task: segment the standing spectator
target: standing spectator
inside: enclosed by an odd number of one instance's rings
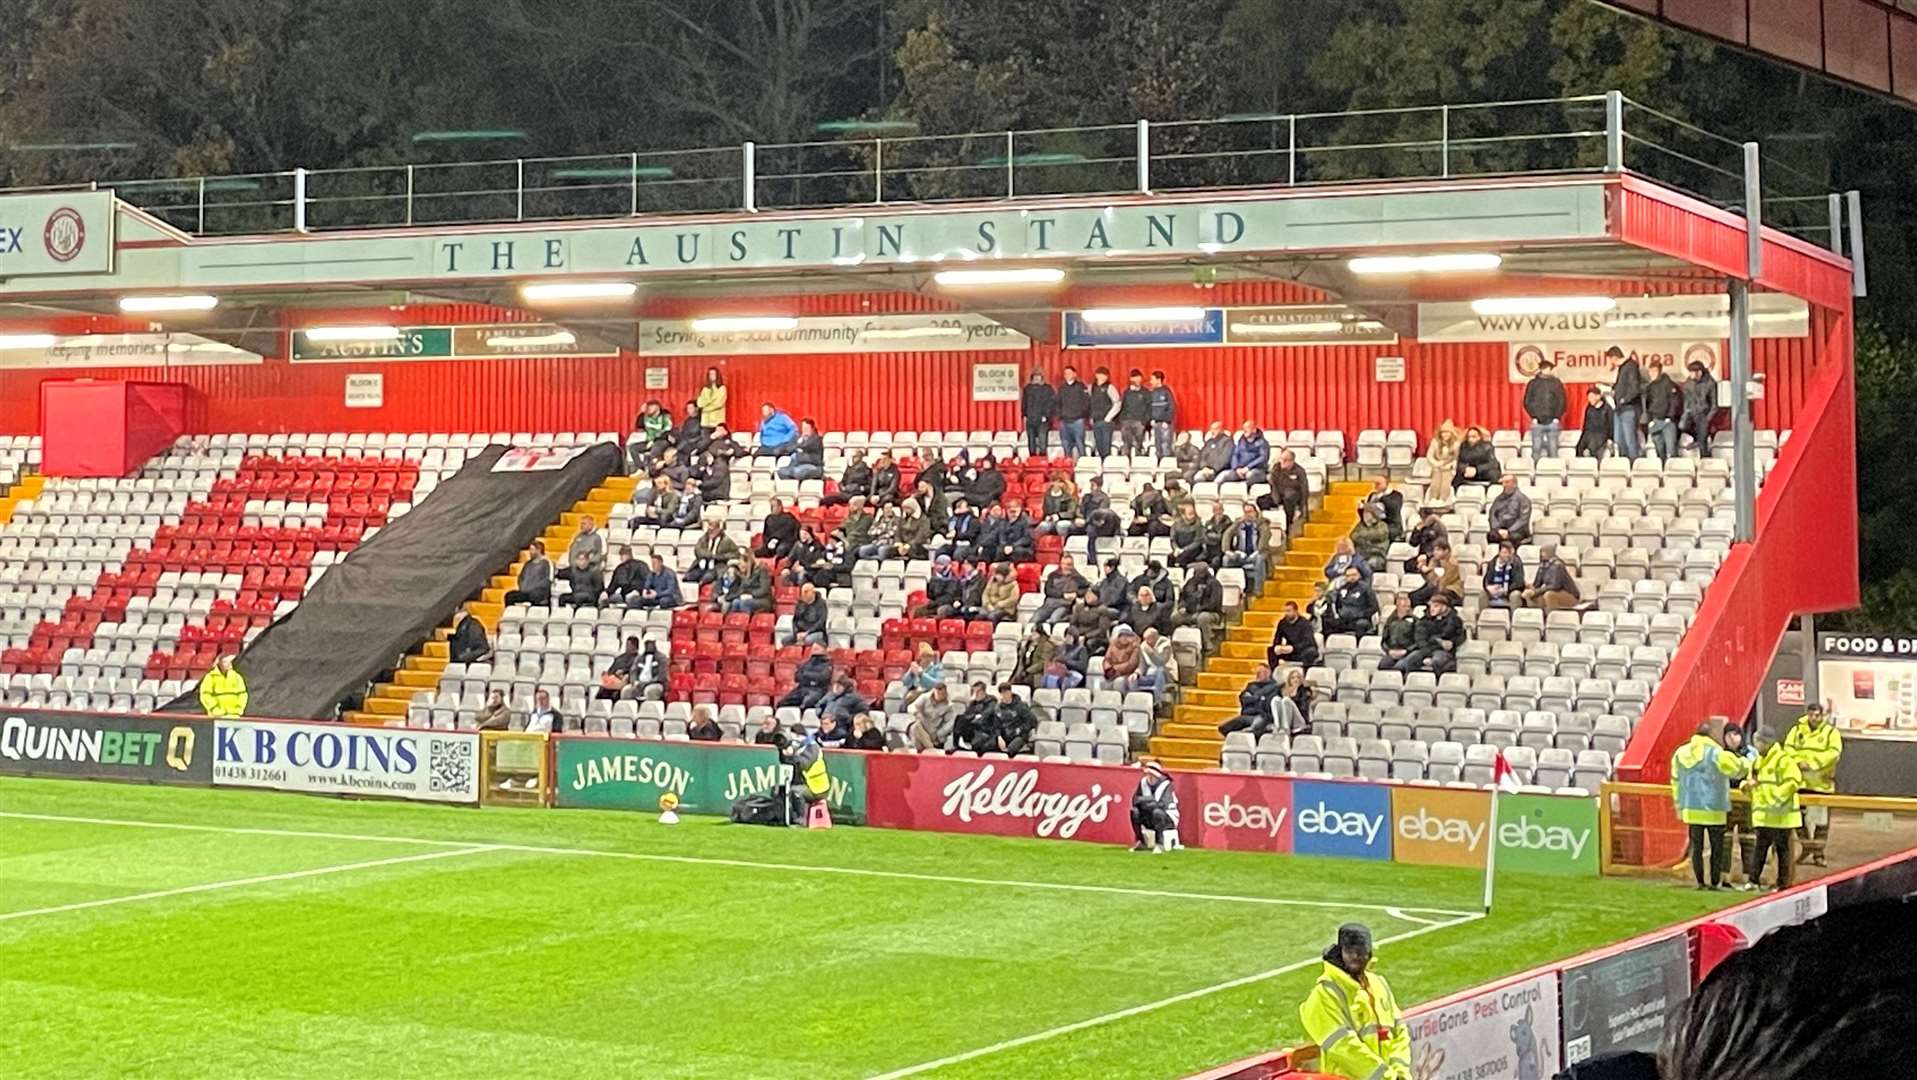
[[[1395,596],[1392,613],[1386,618],[1381,630],[1381,647],[1383,658],[1380,663],[1381,667],[1396,667],[1415,646],[1416,619],[1413,613],[1409,594],[1399,593]]]
[[[1559,558],[1556,544],[1545,544],[1539,550],[1539,565],[1529,587],[1521,587],[1520,595],[1523,606],[1543,608],[1547,610],[1560,610],[1576,607],[1580,600],[1579,588],[1567,565]]]
[[[1270,445],[1261,429],[1251,421],[1246,421],[1242,427],[1225,471],[1217,477],[1221,480],[1234,480],[1251,483],[1266,476],[1270,467]]]
[[[1289,600],[1284,603],[1283,614],[1275,627],[1272,641],[1268,650],[1268,663],[1272,668],[1288,662],[1306,668],[1317,666],[1320,661],[1320,653],[1311,621],[1303,616],[1296,601]]]
[[[606,587],[606,603],[618,606],[628,606],[643,588],[647,573],[646,565],[637,559],[631,545],[621,545],[618,551],[620,560],[614,567]]]
[[[1269,491],[1258,498],[1257,505],[1264,510],[1281,509],[1285,516],[1285,524],[1288,532],[1295,531],[1295,527],[1303,520],[1309,496],[1309,484],[1307,475],[1289,448],[1280,452],[1268,475]]]
[[[1250,731],[1254,739],[1261,736],[1269,729],[1272,721],[1270,703],[1280,693],[1281,686],[1273,677],[1271,665],[1259,664],[1255,670],[1254,678],[1240,690],[1238,714],[1218,726],[1219,735],[1229,735],[1239,731]]]
[[[1067,364],[1063,371],[1063,380],[1056,392],[1056,407],[1062,451],[1066,456],[1076,459],[1084,454],[1086,425],[1092,410],[1092,396],[1089,388],[1079,381],[1077,369]]]
[[[1179,838],[1179,817],[1176,791],[1164,767],[1155,760],[1145,764],[1139,785],[1133,796],[1130,807],[1130,819],[1135,838],[1134,852],[1151,851],[1156,853],[1174,850],[1183,846]]]
[[[484,626],[469,608],[462,608],[460,618],[449,640],[448,658],[451,663],[470,663],[484,659],[491,651]]]
[[[1010,562],[996,562],[992,575],[985,583],[980,597],[985,617],[995,622],[1002,622],[1016,618],[1020,597],[1022,593],[1020,585]]]
[[[793,672],[794,685],[778,703],[780,707],[811,709],[826,695],[831,682],[833,667],[825,645],[821,642],[814,642],[806,658],[797,665]]]
[[[1727,819],[1727,844],[1734,857],[1731,864],[1730,881],[1742,891],[1751,891],[1756,887],[1748,880],[1740,884],[1736,880],[1749,869],[1755,852],[1755,836],[1752,830],[1751,803],[1747,800],[1732,800]],[[1723,727],[1721,741],[1726,751],[1745,761],[1747,778],[1753,772],[1758,753],[1745,738],[1745,732],[1741,725],[1727,722]]]
[[[1128,384],[1123,392],[1117,417],[1126,454],[1137,455],[1143,452],[1151,417],[1150,395],[1144,384],[1144,377],[1140,369],[1132,368],[1128,374]]]
[[[1373,628],[1379,609],[1376,597],[1367,582],[1361,578],[1356,566],[1348,566],[1342,579],[1328,592],[1322,630],[1327,634],[1348,634],[1359,637],[1367,636]]]
[[[1223,566],[1243,569],[1246,576],[1248,593],[1255,595],[1262,593],[1268,569],[1268,554],[1271,538],[1270,527],[1254,504],[1246,504],[1242,510],[1241,518],[1228,533],[1224,547]]]
[[[800,586],[800,596],[794,607],[790,631],[783,643],[786,647],[801,644],[820,644],[828,641],[827,620],[827,606],[824,598],[812,583],[807,582]]]
[[[1532,503],[1528,496],[1519,488],[1516,475],[1506,474],[1500,478],[1501,491],[1492,501],[1489,508],[1489,542],[1523,544],[1532,536],[1531,525]]]
[[[1043,458],[1049,454],[1050,424],[1058,410],[1059,400],[1057,392],[1049,385],[1042,370],[1034,367],[1021,394],[1021,410],[1027,442],[1028,456],[1032,458]]]
[[[603,570],[606,560],[606,542],[604,534],[598,532],[595,519],[590,515],[584,515],[579,522],[576,533],[569,545],[566,559],[569,565],[576,563],[580,555],[585,555],[594,570]]]
[[[1644,383],[1643,375],[1635,353],[1626,356],[1618,346],[1610,346],[1605,353],[1607,360],[1618,362],[1614,377],[1612,393],[1613,411],[1613,439],[1621,455],[1633,461],[1642,456],[1639,425],[1642,414]]]
[[[824,444],[815,421],[809,417],[800,420],[800,430],[790,457],[784,465],[776,471],[779,478],[790,480],[814,480],[824,477]]]
[[[1498,482],[1502,472],[1500,464],[1496,458],[1495,449],[1482,428],[1474,425],[1468,428],[1459,449],[1458,463],[1453,483],[1457,485],[1472,483],[1489,486]]]
[[[1063,554],[1059,563],[1045,578],[1042,587],[1043,599],[1033,621],[1035,625],[1048,626],[1070,610],[1075,599],[1089,587],[1091,583],[1077,570],[1074,556]]]
[[[1690,433],[1699,457],[1709,456],[1711,433],[1717,412],[1717,381],[1704,363],[1694,360],[1687,365],[1690,377],[1682,386],[1680,434]]]
[[[1803,774],[1795,756],[1780,743],[1768,729],[1760,728],[1753,741],[1759,756],[1754,765],[1749,793],[1751,823],[1756,833],[1756,845],[1747,868],[1749,888],[1758,887],[1769,852],[1777,854],[1776,889],[1781,891],[1791,886],[1794,868],[1791,850],[1792,833],[1802,827],[1803,817],[1799,792],[1803,785]]]
[[[198,692],[198,697],[205,715],[217,718],[236,718],[244,715],[248,702],[248,691],[245,679],[233,666],[235,657],[231,654],[222,654],[216,660],[214,666],[201,680]]]
[[[708,430],[724,425],[727,419],[727,389],[718,367],[709,367],[704,382],[695,399],[701,427]]]
[[[946,685],[942,682],[931,688],[930,692],[916,699],[908,708],[913,718],[907,733],[914,749],[919,752],[937,749],[953,749],[953,733],[959,708],[951,699]]]
[[[1151,373],[1148,394],[1148,415],[1157,456],[1161,459],[1172,456],[1172,451],[1176,414],[1176,405],[1174,395],[1166,383],[1165,371],[1156,369]]]
[[[555,572],[553,564],[547,556],[543,540],[533,540],[526,559],[518,572],[517,587],[506,594],[504,598],[505,604],[550,605]]]
[[[1614,417],[1612,408],[1606,401],[1601,387],[1593,386],[1587,390],[1587,400],[1581,423],[1579,440],[1575,452],[1580,456],[1602,459],[1614,428]]]
[[[1555,374],[1555,362],[1547,357],[1540,362],[1538,372],[1526,384],[1522,403],[1524,411],[1531,418],[1530,439],[1534,459],[1555,458],[1558,453],[1562,419],[1568,406],[1565,387]]]
[[[564,572],[570,588],[565,601],[573,607],[598,607],[605,590],[605,579],[602,571],[593,564],[589,556],[583,551],[575,555],[573,564]]]
[[[1426,600],[1426,613],[1415,626],[1413,650],[1394,667],[1401,672],[1429,671],[1435,674],[1443,674],[1455,670],[1457,651],[1465,639],[1465,629],[1461,618],[1453,611],[1450,596],[1440,591]]]
[[[1189,569],[1172,620],[1174,627],[1194,626],[1200,631],[1202,647],[1208,652],[1215,647],[1224,623],[1223,587],[1206,562],[1196,562]]]
[[[694,544],[692,565],[684,575],[684,580],[696,585],[715,580],[724,568],[740,556],[740,547],[724,532],[724,520],[716,519],[707,523],[705,530]]]
[[[1383,570],[1391,541],[1389,526],[1381,518],[1379,507],[1375,503],[1367,502],[1360,506],[1360,520],[1353,527],[1348,535],[1355,552],[1373,572]]]
[[[1483,589],[1488,607],[1514,607],[1514,602],[1521,597],[1525,589],[1525,574],[1523,565],[1517,555],[1515,542],[1507,539],[1499,542],[1497,554],[1484,570]]]
[[[1670,764],[1672,792],[1678,815],[1688,828],[1690,861],[1697,889],[1720,890],[1731,859],[1725,836],[1732,783],[1747,774],[1747,763],[1737,755],[1727,752],[1712,735],[1713,725],[1709,720],[1699,724],[1693,736],[1673,754]],[[1705,846],[1710,848],[1708,882],[1706,878]]]
[[[1232,436],[1227,432],[1222,422],[1213,421],[1207,429],[1205,438],[1199,449],[1198,471],[1192,476],[1195,481],[1211,481],[1229,467],[1234,443]]]
[[[1100,366],[1095,370],[1090,390],[1093,439],[1097,455],[1102,458],[1110,456],[1113,439],[1113,429],[1119,414],[1120,400],[1117,388],[1110,383],[1110,373],[1108,367]]]
[[[553,734],[563,732],[565,723],[563,717],[551,702],[550,693],[544,689],[537,689],[534,695],[534,706],[529,715],[525,732],[533,734]]]
[[[1661,461],[1666,461],[1677,454],[1680,436],[1678,422],[1682,412],[1682,395],[1678,385],[1665,373],[1662,362],[1653,358],[1648,367],[1649,380],[1642,391],[1642,407],[1649,438]]]
[[[777,408],[770,402],[764,402],[761,408],[761,419],[758,430],[758,456],[782,457],[792,453],[797,444],[799,430],[789,414]]]
[[[1430,471],[1421,505],[1428,507],[1447,508],[1452,504],[1454,480],[1460,448],[1460,441],[1457,429],[1450,419],[1445,419],[1439,426],[1427,445],[1426,456]]]
[[[1825,707],[1813,702],[1805,714],[1788,732],[1784,741],[1785,750],[1793,754],[1801,771],[1804,791],[1826,795],[1835,793],[1835,771],[1843,750],[1842,737],[1827,717]],[[1822,867],[1827,865],[1827,848],[1830,831],[1830,812],[1828,806],[1813,806],[1804,808],[1799,836],[1804,844],[1797,861]]]
[[[661,554],[655,550],[650,556],[650,569],[639,589],[629,594],[626,602],[628,607],[639,609],[675,609],[683,603],[678,577],[674,571],[666,565]]]
[[[789,555],[798,542],[800,525],[796,516],[786,510],[782,500],[775,497],[770,500],[767,515],[761,527],[761,543],[754,553],[763,558],[782,558]]]

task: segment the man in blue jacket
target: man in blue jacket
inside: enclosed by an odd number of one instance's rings
[[[1173,456],[1174,427],[1176,408],[1174,396],[1167,385],[1164,370],[1155,370],[1151,373],[1148,395],[1149,416],[1156,455],[1161,459]]]
[[[767,401],[762,405],[761,414],[762,418],[758,433],[759,447],[757,451],[760,456],[784,456],[792,453],[796,447],[799,432],[795,423],[787,413]]]
[[[1670,764],[1673,798],[1680,818],[1688,827],[1691,865],[1698,889],[1722,890],[1723,879],[1729,866],[1726,826],[1730,804],[1730,785],[1746,776],[1749,762],[1724,748],[1713,735],[1714,725],[1708,720],[1698,725],[1693,736],[1673,754]],[[1708,840],[1710,848],[1709,876],[1707,885],[1704,846]]]
[[[1263,481],[1270,465],[1270,447],[1263,432],[1252,421],[1246,421],[1234,446],[1228,467],[1217,478],[1253,482]]]
[[[675,572],[666,565],[661,554],[656,551],[651,556],[650,572],[646,575],[640,588],[629,593],[626,600],[628,607],[639,609],[674,609],[682,605],[683,599],[678,578]]]

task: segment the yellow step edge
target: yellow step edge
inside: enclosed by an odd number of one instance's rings
[[[365,711],[375,715],[404,717],[411,702],[388,698],[369,697],[365,702]]]
[[[423,644],[422,651],[425,657],[435,659],[448,660],[450,655],[448,642],[443,641],[431,641]]]
[[[406,656],[403,660],[403,669],[411,671],[441,673],[449,662],[449,658],[441,657],[432,657],[415,654]]]
[[[428,690],[435,688],[439,681],[440,673],[436,671],[403,668],[394,673],[394,681],[397,685]]]

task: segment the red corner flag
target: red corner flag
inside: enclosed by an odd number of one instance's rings
[[[1509,764],[1502,748],[1499,748],[1495,761],[1494,772],[1494,779],[1497,787],[1505,793],[1515,794],[1519,791],[1521,786],[1517,776]]]

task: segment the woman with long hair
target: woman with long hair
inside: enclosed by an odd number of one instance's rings
[[[1448,417],[1440,425],[1428,443],[1426,457],[1430,467],[1430,475],[1427,481],[1422,506],[1447,507],[1452,504],[1453,482],[1457,461],[1460,440],[1458,430]]]
[[[704,382],[696,397],[702,426],[709,430],[726,422],[728,392],[719,367],[708,367]]]

